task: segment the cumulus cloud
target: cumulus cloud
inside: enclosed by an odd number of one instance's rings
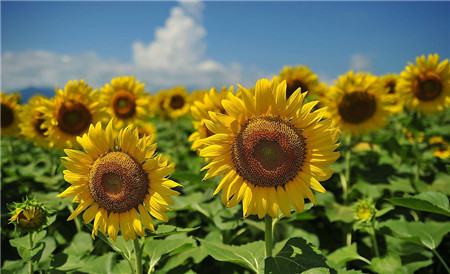
[[[2,89],[24,88],[30,86],[61,86],[69,79],[83,78],[94,85],[100,85],[117,75],[132,74],[149,84],[150,88],[161,88],[179,84],[183,84],[191,87],[206,88],[214,85],[218,86],[235,83],[241,81],[242,69],[238,63],[223,64],[205,55],[207,46],[204,39],[207,33],[201,22],[203,3],[196,1],[182,1],[175,7],[171,9],[170,14],[163,26],[156,29],[153,41],[146,43],[138,40],[131,45],[133,59],[131,63],[122,63],[112,59],[107,60],[92,52],[76,55],[66,55],[45,51],[5,52],[2,56]]]
[[[355,54],[351,56],[350,63],[350,69],[358,71],[366,71],[370,69],[372,63],[370,57],[367,56],[363,54]]]

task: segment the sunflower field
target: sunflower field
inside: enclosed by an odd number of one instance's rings
[[[22,104],[18,93],[1,93],[1,273],[283,273],[450,273],[450,203],[450,165],[450,61],[432,53],[418,57],[397,74],[376,76],[370,73],[349,71],[328,85],[306,66],[286,67],[270,79],[259,79],[254,86],[246,87],[240,85],[189,91],[183,85],[156,92],[132,76],[116,77],[98,88],[82,80],[72,80],[56,90],[53,98],[37,95]]]

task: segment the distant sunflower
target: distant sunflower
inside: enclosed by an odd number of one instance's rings
[[[355,135],[369,132],[383,127],[384,126],[391,111],[392,103],[392,97],[387,94],[387,89],[383,87],[375,76],[367,73],[355,73],[351,71],[346,74],[340,76],[327,94],[324,100],[325,104],[328,108],[328,114],[343,131]]]
[[[141,138],[145,136],[150,136],[152,142],[156,141],[157,133],[157,131],[154,125],[150,122],[146,121],[147,122],[141,122],[136,124],[136,128],[138,129],[139,137]]]
[[[171,197],[179,193],[171,188],[181,186],[167,177],[173,170],[174,165],[168,162],[164,157],[155,155],[156,145],[151,142],[151,136],[138,137],[138,131],[131,126],[122,129],[118,132],[114,130],[111,121],[104,130],[100,123],[90,127],[88,133],[77,139],[84,151],[65,149],[67,156],[63,158],[63,163],[67,170],[64,171],[64,179],[71,184],[59,197],[73,197],[73,201],[80,203],[67,220],[71,220],[83,212],[83,222],[88,223],[94,220],[92,236],[98,235],[98,231],[115,240],[120,230],[125,240],[134,239],[138,236],[144,236],[146,228],[154,231],[152,217],[162,221],[168,221],[167,213],[168,207],[172,202]]]
[[[434,156],[444,160],[450,158],[450,147],[448,143],[440,136],[432,136],[428,141],[428,142],[431,146],[433,149],[433,154]]]
[[[19,114],[20,123],[19,126],[21,130],[21,134],[31,141],[40,146],[48,146],[48,137],[44,134],[46,133],[46,129],[42,127],[44,122],[44,113],[38,109],[45,104],[49,99],[39,95],[37,95],[30,98],[27,104],[23,106],[22,110]]]
[[[131,76],[122,76],[113,78],[110,83],[105,84],[101,90],[100,97],[100,101],[104,112],[108,113],[114,122],[114,124],[119,129],[129,124],[141,121],[148,116],[149,98],[144,91],[144,84],[140,82]]]
[[[18,96],[15,94],[7,94],[0,91],[0,101],[1,119],[0,123],[1,129],[1,135],[19,135],[19,128],[18,126],[19,122],[18,115],[20,111],[20,106],[18,103]]]
[[[323,108],[311,111],[318,102],[303,103],[306,95],[298,89],[287,99],[286,92],[286,82],[272,81],[263,78],[256,83],[255,90],[251,91],[240,86],[241,98],[229,93],[226,99],[221,102],[226,114],[210,112],[210,118],[205,121],[206,126],[213,135],[201,140],[203,146],[200,150],[200,155],[210,162],[203,169],[208,171],[204,179],[220,175],[224,175],[214,193],[222,192],[222,202],[230,208],[242,201],[244,217],[256,213],[260,219],[267,214],[273,217],[283,214],[289,217],[292,208],[298,211],[304,210],[304,199],[307,198],[315,204],[315,198],[311,188],[320,192],[326,191],[318,181],[327,180],[333,173],[330,166],[340,155],[334,150],[338,147],[336,129],[331,126],[331,121],[322,117],[326,113]]]
[[[287,84],[287,89],[286,94],[288,98],[300,87],[302,93],[308,91],[309,94],[319,95],[322,91],[323,86],[320,83],[318,76],[313,72],[306,66],[295,66],[297,67],[285,66],[279,75],[280,82],[281,81],[285,80]]]
[[[163,105],[163,111],[167,113],[171,118],[177,118],[185,115],[189,112],[190,104],[190,100],[189,95],[184,87],[180,86],[172,88],[168,91],[164,98]]]
[[[381,84],[387,89],[387,94],[391,96],[392,98],[392,105],[391,110],[393,113],[397,113],[402,111],[403,107],[402,101],[397,90],[398,76],[399,75],[393,74],[388,74],[380,77]]]
[[[210,111],[222,113],[226,113],[221,103],[223,99],[225,99],[228,93],[232,93],[234,89],[232,85],[230,88],[224,88],[218,93],[214,87],[209,92],[205,94],[202,100],[198,100],[194,102],[191,107],[191,112],[193,120],[193,123],[195,130],[189,137],[189,141],[192,142],[192,149],[197,150],[200,144],[196,141],[208,137],[212,134],[205,125],[204,119],[208,119]]]
[[[406,66],[405,70],[401,72],[397,90],[404,99],[406,105],[410,108],[416,109],[422,112],[427,113],[441,111],[450,105],[450,69],[449,60],[446,59],[441,62],[438,54],[430,54],[427,59],[424,55],[416,58],[416,64],[411,63]]]
[[[95,123],[102,118],[102,113],[99,108],[97,93],[83,80],[68,81],[63,89],[58,89],[53,100],[47,100],[43,102],[43,106],[39,107],[38,111],[42,112],[44,120],[40,128],[47,129],[45,133],[48,137],[50,147],[66,148],[70,148],[76,145],[76,137],[81,135],[87,131],[90,125]]]
[[[190,93],[191,102],[193,103],[197,101],[202,101],[204,96],[204,95],[208,93],[208,90],[195,90]]]

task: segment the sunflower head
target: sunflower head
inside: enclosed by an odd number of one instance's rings
[[[442,136],[432,136],[428,141],[428,142],[433,149],[433,155],[436,157],[444,160],[450,158],[450,148],[448,142],[444,140]]]
[[[82,80],[68,81],[63,89],[57,89],[54,99],[42,102],[42,106],[36,109],[43,114],[43,122],[39,128],[46,129],[45,135],[48,137],[50,147],[57,147],[61,148],[72,147],[76,144],[76,138],[86,132],[91,124],[95,123],[101,119],[102,113],[98,106],[97,92],[92,89],[87,83]]]
[[[167,178],[175,166],[165,158],[155,154],[156,146],[152,141],[152,136],[139,137],[139,131],[130,125],[117,132],[111,121],[104,130],[100,123],[90,127],[88,132],[77,139],[83,149],[82,151],[66,149],[67,157],[63,157],[63,163],[66,168],[64,172],[64,179],[71,185],[58,197],[73,197],[73,201],[79,205],[69,217],[70,221],[83,212],[83,221],[88,223],[94,220],[92,236],[96,236],[99,231],[115,240],[120,230],[125,240],[134,239],[138,236],[145,236],[145,229],[154,230],[153,218],[163,221],[168,221],[167,212],[173,196],[179,193],[172,189],[181,185]]]
[[[1,130],[1,135],[19,135],[19,130],[18,123],[19,125],[19,120],[18,116],[20,112],[20,106],[18,103],[18,94],[7,94],[0,91],[0,103],[1,119],[0,124]]]
[[[42,228],[46,223],[48,214],[46,209],[43,204],[33,199],[27,199],[23,202],[19,203],[14,203],[11,208],[10,216],[9,222],[14,224],[19,229],[24,232],[31,232],[36,231]]]
[[[193,123],[195,130],[191,135],[188,140],[192,142],[192,149],[196,151],[199,147],[199,143],[198,140],[211,136],[212,134],[208,129],[205,124],[204,118],[205,119],[209,118],[209,112],[226,113],[221,103],[223,99],[225,99],[228,93],[233,93],[234,86],[230,86],[229,88],[223,87],[220,92],[217,92],[215,88],[212,88],[209,92],[205,94],[202,100],[198,100],[192,103],[191,110],[191,114],[193,119]]]
[[[21,134],[31,141],[38,145],[43,146],[48,146],[48,136],[46,136],[46,128],[43,127],[44,119],[44,113],[39,110],[39,108],[47,103],[50,100],[40,95],[37,95],[30,98],[27,104],[24,105],[21,112],[19,114],[20,123],[19,126],[21,130]]]
[[[328,108],[328,116],[334,119],[336,123],[343,131],[352,134],[359,134],[364,133],[378,129],[384,126],[390,113],[390,108],[392,105],[392,97],[387,95],[387,89],[383,87],[377,77],[366,73],[355,73],[351,71],[340,77],[338,79],[327,94],[323,101]]]
[[[113,78],[110,83],[105,84],[100,93],[100,100],[103,111],[108,114],[113,119],[115,124],[119,129],[130,123],[135,123],[140,121],[150,114],[148,109],[151,99],[149,95],[145,94],[144,88],[145,88],[144,84],[140,82],[131,76],[122,76]]]
[[[164,95],[164,99],[162,102],[162,109],[169,117],[174,119],[188,114],[190,107],[190,99],[188,94],[186,90],[183,86],[178,86],[171,89]]]
[[[315,203],[315,199],[311,188],[320,192],[326,191],[319,182],[327,179],[333,174],[329,166],[339,157],[339,153],[334,151],[337,147],[337,133],[330,120],[324,119],[325,109],[312,110],[318,102],[303,103],[307,94],[296,90],[290,97],[286,97],[286,82],[263,79],[257,82],[253,91],[240,86],[240,97],[229,93],[222,103],[225,113],[209,112],[209,118],[204,119],[204,123],[211,133],[209,137],[200,139],[200,156],[204,157],[209,163],[203,168],[208,170],[204,179],[219,175],[224,176],[216,189],[215,194],[222,191],[222,201],[226,206],[231,207],[242,201],[244,217],[255,213],[260,219],[267,214],[273,217],[283,214],[289,216],[292,208],[302,212],[305,198]]]
[[[370,222],[374,217],[376,213],[376,209],[374,204],[372,200],[368,199],[362,199],[364,200],[359,200],[354,206],[354,215],[355,219],[359,222]]]
[[[298,89],[300,89],[302,93],[307,91],[311,94],[319,95],[321,93],[323,87],[320,83],[318,77],[315,73],[311,71],[311,69],[306,66],[297,66],[295,67],[287,66],[282,69],[279,75],[279,80],[281,81],[285,80],[287,84],[286,96],[289,97]]]
[[[431,54],[426,57],[423,55],[416,58],[416,64],[411,63],[406,66],[405,70],[401,72],[397,89],[404,100],[406,105],[410,108],[416,109],[422,112],[427,113],[441,111],[450,104],[450,67],[448,59],[441,61],[438,54]]]
[[[152,123],[147,121],[148,122],[141,122],[137,124],[136,128],[137,128],[139,133],[139,137],[142,138],[145,136],[150,136],[152,142],[156,141],[157,136],[157,132],[156,128]]]
[[[388,74],[380,77],[381,85],[385,88],[387,92],[387,96],[391,96],[392,100],[391,112],[396,113],[400,113],[403,109],[403,103],[397,89],[397,85],[399,76],[395,74]]]

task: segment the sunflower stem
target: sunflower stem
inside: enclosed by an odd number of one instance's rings
[[[29,235],[29,241],[30,249],[31,251],[34,247],[33,234],[33,232],[30,232]],[[33,263],[31,259],[30,260],[28,263],[28,272],[31,274],[35,273],[34,272],[33,267]]]
[[[431,249],[431,250],[441,263],[443,265],[447,272],[448,273],[450,274],[450,269],[448,265],[447,265],[445,261],[437,251],[436,249]]]
[[[372,242],[374,253],[376,257],[380,257],[379,249],[376,237],[376,232],[373,221],[372,223],[372,231],[371,236]]]
[[[273,241],[273,232],[272,219],[270,216],[266,215],[265,218],[265,244],[266,254],[266,258],[271,257],[272,257]]]
[[[345,161],[345,163],[344,178],[341,179],[343,191],[343,196],[344,204],[348,203],[347,202],[348,194],[348,188],[350,183],[351,169],[351,149],[352,151],[351,142],[351,135],[347,135],[345,142],[346,140],[347,149],[344,155]]]
[[[135,273],[137,274],[141,274],[143,273],[142,262],[142,249],[138,238],[137,238],[132,242],[134,243],[135,259]]]

